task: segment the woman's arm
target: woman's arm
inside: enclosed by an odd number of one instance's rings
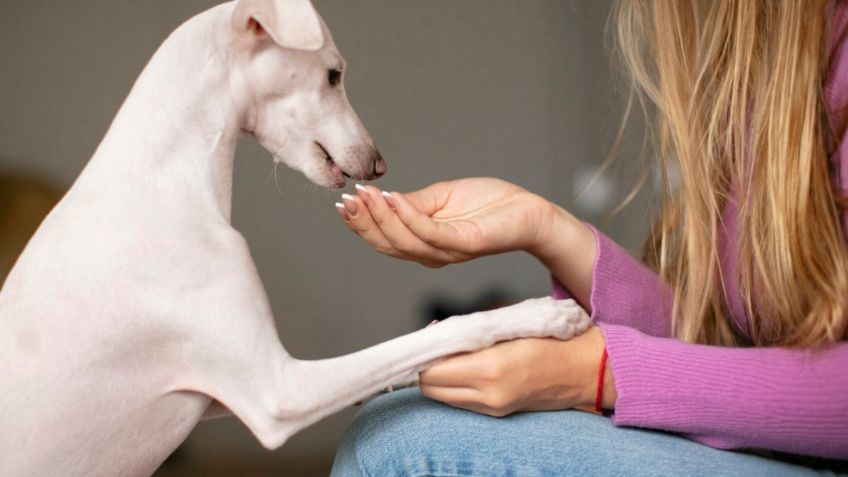
[[[729,348],[688,344],[669,338],[670,290],[659,278],[603,234],[589,226],[596,240],[597,256],[593,267],[590,307],[593,318],[600,326],[609,355],[609,362],[616,399],[614,422],[618,425],[645,427],[683,433],[695,440],[717,448],[759,448],[848,460],[848,343],[843,342],[831,348],[817,351],[774,348]],[[555,281],[554,296],[567,299],[569,291]],[[555,279],[563,272],[549,264]]]
[[[418,191],[406,194],[382,192],[371,186],[358,188],[358,196],[346,196],[338,211],[346,225],[381,253],[435,267],[469,260],[484,255],[523,250],[535,255],[565,288],[557,286],[555,296],[559,298],[573,297],[593,314],[596,321],[625,324],[657,336],[667,336],[670,296],[659,278],[610,240],[563,209],[538,196],[507,182],[490,178],[472,178],[434,184]]]
[[[567,291],[556,298],[573,298],[589,311],[591,307],[591,299],[593,288],[593,275],[598,251],[594,229],[579,220],[564,209],[546,201],[540,207],[544,208],[536,240],[525,250],[534,256],[549,270],[559,286]]]
[[[534,255],[550,270],[554,280],[554,297],[559,299],[574,298],[590,312],[594,322],[625,325],[653,336],[666,337],[670,336],[670,319],[672,299],[670,288],[661,281],[658,275],[647,268],[614,242],[593,227],[580,222],[558,207],[554,207],[549,213],[548,225],[536,246],[528,251]]]
[[[525,339],[501,343],[488,349],[447,359],[420,374],[420,387],[423,394],[451,405],[495,416],[502,416],[521,411],[557,410],[575,407],[592,408],[596,395],[600,357],[605,345],[609,355],[603,381],[603,406],[616,409],[613,417],[615,425],[642,427],[680,433],[709,446],[726,449],[755,448],[837,459],[848,459],[848,351],[848,342],[817,351],[779,348],[733,348],[687,344],[674,339],[653,337],[623,325],[602,324],[571,340]]]

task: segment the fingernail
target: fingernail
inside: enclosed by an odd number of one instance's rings
[[[365,203],[370,205],[371,201],[371,196],[369,192],[365,187],[360,184],[356,184],[355,187],[358,192],[359,197],[365,202]]]
[[[355,216],[358,210],[357,204],[356,203],[354,197],[348,194],[342,194],[343,204],[347,211],[351,216]]]
[[[347,221],[348,217],[347,211],[344,204],[337,202],[334,204],[337,211],[342,218],[343,219]]]
[[[396,203],[394,198],[389,192],[385,191],[384,190],[381,194],[385,199],[388,204],[392,209],[396,209]]]
[[[429,327],[438,323],[440,321],[438,320],[434,320],[428,324],[427,327]]]

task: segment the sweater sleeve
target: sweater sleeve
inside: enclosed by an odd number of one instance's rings
[[[590,301],[592,317],[604,333],[618,396],[614,418],[615,425],[644,427],[681,433],[703,444],[719,448],[757,448],[848,460],[848,372],[848,342],[820,351],[774,348],[730,348],[688,344],[669,338],[670,290],[658,277],[611,240],[593,228],[597,247]],[[571,296],[567,289],[554,278],[554,297],[562,299]]]
[[[774,348],[728,348],[688,344],[672,339],[649,336],[627,326],[600,323],[607,345],[618,395],[614,417],[615,425],[646,427],[682,433],[694,440],[717,448],[756,448],[838,459],[848,459],[848,365],[848,343],[844,342],[823,350],[809,350]]]
[[[591,225],[587,224],[595,236],[597,254],[592,276],[592,282],[589,311],[594,322],[629,326],[652,336],[665,337],[670,336],[670,321],[672,298],[669,287],[662,282],[657,275],[634,258],[626,251]],[[559,281],[553,276],[553,297],[559,299],[570,298],[573,294]]]

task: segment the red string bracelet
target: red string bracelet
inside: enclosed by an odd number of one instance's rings
[[[603,412],[602,406],[603,398],[604,380],[607,357],[608,357],[607,349],[605,346],[600,361],[598,380],[596,396],[595,403],[595,411],[599,413]]]

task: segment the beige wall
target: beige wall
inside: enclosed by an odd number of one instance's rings
[[[389,165],[389,174],[376,185],[403,192],[443,179],[482,175],[506,178],[571,208],[576,174],[584,174],[602,160],[619,119],[602,34],[610,0],[315,0],[349,65],[347,83],[350,99],[378,143]],[[466,298],[490,286],[501,286],[520,298],[545,294],[549,287],[547,273],[528,256],[513,253],[436,271],[379,256],[346,231],[332,208],[338,194],[311,186],[302,176],[280,168],[275,177],[269,156],[250,139],[239,148],[235,176],[234,222],[249,241],[272,302],[283,342],[296,357],[326,357],[349,352],[415,329],[422,300],[434,293]],[[164,36],[184,19],[217,2],[200,0],[113,0],[47,1],[5,0],[0,7],[0,168],[39,171],[60,184],[69,185],[87,161],[138,73]],[[236,422],[202,423],[189,441],[189,451],[268,456]],[[345,412],[295,437],[275,458],[311,452],[331,452],[352,413]],[[612,223],[611,233],[629,244],[635,243],[641,215]],[[587,220],[599,218],[592,203],[577,208]]]

